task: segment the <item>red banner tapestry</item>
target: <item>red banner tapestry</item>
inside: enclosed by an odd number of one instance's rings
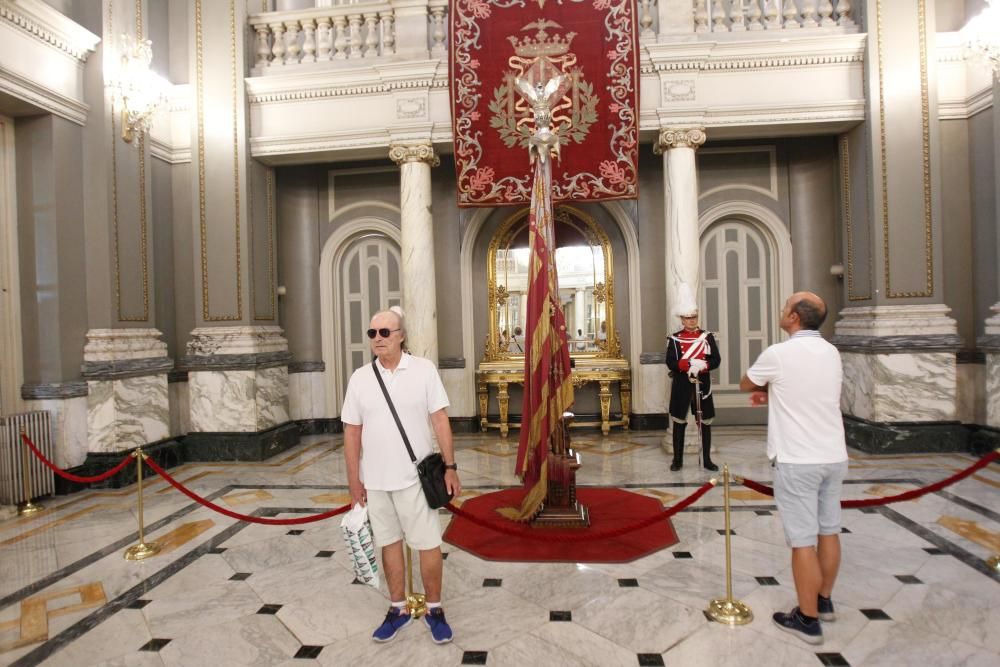
[[[554,202],[635,198],[637,194],[638,117],[637,38],[634,0],[452,0],[450,65],[453,130],[459,207],[523,204],[530,201],[533,174],[527,150],[534,128],[532,108],[517,90],[517,79],[539,86],[563,73],[570,81],[565,94],[552,107],[552,130],[559,136],[560,159],[553,163],[552,198]]]

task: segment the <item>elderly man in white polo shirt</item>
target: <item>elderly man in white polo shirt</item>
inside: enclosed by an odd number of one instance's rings
[[[835,619],[833,604],[830,598],[840,565],[841,486],[847,472],[848,460],[840,403],[842,369],[839,351],[821,336],[818,330],[828,310],[822,299],[811,292],[799,292],[788,298],[782,311],[780,325],[790,336],[789,340],[767,347],[742,379],[740,389],[751,392],[751,402],[756,405],[769,404],[767,454],[775,466],[775,500],[781,516],[787,543],[792,549],[792,568],[799,605],[788,613],[776,612],[772,618],[777,626],[811,644],[822,644],[823,634],[819,620],[830,621]]]
[[[346,468],[352,503],[367,504],[375,541],[382,551],[382,561],[392,604],[383,622],[373,633],[373,641],[387,642],[411,622],[405,604],[403,540],[419,551],[421,573],[428,609],[425,619],[435,643],[446,643],[453,639],[441,605],[443,561],[441,550],[441,530],[437,512],[429,507],[420,484],[415,464],[410,458],[375,373],[377,369],[393,402],[417,461],[432,453],[432,427],[446,465],[445,481],[449,491],[456,496],[461,490],[447,410],[449,402],[435,365],[429,360],[404,353],[405,324],[401,309],[376,313],[367,331],[376,364],[365,364],[354,372],[348,384],[341,416],[344,432]]]

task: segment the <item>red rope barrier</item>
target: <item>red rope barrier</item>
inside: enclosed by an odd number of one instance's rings
[[[277,519],[251,516],[234,512],[211,502],[199,496],[185,487],[172,477],[151,458],[146,458],[145,462],[155,472],[176,489],[193,500],[204,506],[228,517],[247,522],[269,525],[292,525],[303,524],[323,520],[343,513],[352,508],[350,504],[323,513],[288,519]]]
[[[599,533],[568,535],[560,534],[557,539],[564,542],[576,542],[593,541],[614,538],[649,526],[657,522],[668,518],[678,513],[698,500],[715,486],[712,482],[707,482],[692,494],[665,511],[638,522],[613,530]],[[525,539],[541,541],[549,541],[554,538],[550,532],[529,533],[511,528],[503,524],[485,520],[468,513],[450,503],[444,507],[455,515],[476,524],[503,534]]]
[[[962,480],[1000,458],[1000,452],[994,451],[983,457],[971,466],[956,473],[949,477],[927,486],[890,496],[859,500],[847,500],[840,502],[843,509],[852,509],[883,505],[911,500],[930,493],[935,492]],[[773,488],[749,479],[743,479],[742,484],[750,489],[769,496],[774,496]]]
[[[111,469],[99,475],[88,477],[79,476],[65,471],[59,468],[43,455],[25,433],[21,433],[21,439],[44,465],[57,474],[67,480],[79,483],[94,483],[103,481],[115,475],[128,465],[132,459],[131,455],[126,455],[121,462]]]

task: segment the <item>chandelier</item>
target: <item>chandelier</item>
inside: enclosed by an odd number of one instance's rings
[[[987,0],[988,6],[976,16],[971,19],[961,30],[967,58],[985,63],[991,67],[994,75],[1000,77],[1000,3],[996,0]]]
[[[119,108],[122,128],[122,139],[130,144],[136,134],[147,131],[151,125],[154,113],[166,100],[166,81],[150,69],[152,57],[152,43],[148,40],[137,41],[130,36],[122,34],[121,38],[120,57],[117,70],[112,77],[110,86],[115,106]]]

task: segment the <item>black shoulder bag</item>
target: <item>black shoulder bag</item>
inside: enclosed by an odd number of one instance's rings
[[[372,367],[412,462],[416,464],[417,473],[426,499],[431,509],[438,509],[448,504],[453,497],[448,491],[444,478],[445,474],[445,463],[440,453],[436,452],[430,454],[418,463],[416,459],[402,424],[379,371],[375,360],[372,360]]]

